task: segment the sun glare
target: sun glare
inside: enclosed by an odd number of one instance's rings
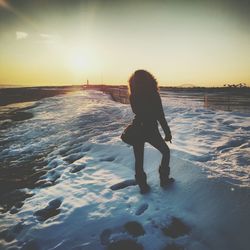
[[[81,73],[85,70],[86,70],[87,65],[87,61],[86,56],[84,58],[84,55],[78,54],[73,54],[72,56],[71,54],[70,62],[70,66],[72,70],[76,73]]]
[[[0,7],[2,7],[7,9],[11,8],[10,7],[6,0],[0,0]]]
[[[97,56],[93,47],[93,45],[89,45],[83,44],[76,46],[78,45],[72,44],[74,45],[65,45],[64,48],[65,58],[67,62],[67,66],[75,78],[79,78],[83,76],[84,75],[89,75],[99,70],[100,59],[99,61],[97,58]]]

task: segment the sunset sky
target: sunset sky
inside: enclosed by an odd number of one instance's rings
[[[0,0],[0,85],[8,84],[23,85],[67,85],[84,83],[88,78],[91,83],[120,84],[126,84],[130,74],[137,69],[147,69],[155,75],[160,85],[173,86],[188,84],[199,86],[221,86],[226,83],[245,83],[250,87],[250,0],[182,0],[148,1],[130,0],[126,1],[98,0],[45,0],[41,1],[31,0]]]

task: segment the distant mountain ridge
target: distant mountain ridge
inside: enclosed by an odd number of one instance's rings
[[[178,85],[177,87],[184,88],[193,88],[198,86],[191,84],[180,84],[182,85]]]

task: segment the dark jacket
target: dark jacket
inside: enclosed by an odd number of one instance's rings
[[[170,133],[170,130],[166,120],[165,117],[159,92],[154,92],[147,96],[144,95],[140,96],[136,96],[130,95],[130,102],[132,110],[135,115],[135,122],[141,122],[146,127],[156,127],[158,126],[157,121],[159,122],[165,134]]]

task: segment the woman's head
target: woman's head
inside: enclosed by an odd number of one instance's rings
[[[136,70],[132,75],[129,80],[129,89],[130,95],[136,96],[140,95],[141,96],[147,96],[157,91],[158,91],[158,85],[156,80],[152,74],[147,71],[143,70]]]

